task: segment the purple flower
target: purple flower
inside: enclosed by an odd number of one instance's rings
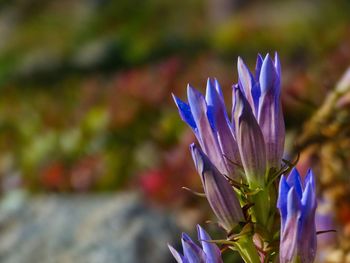
[[[315,217],[315,213],[317,205],[315,187],[315,182],[314,175],[310,169],[303,184],[297,170],[293,169],[287,179],[283,175],[280,181],[279,190],[279,196],[277,206],[280,210],[281,220],[280,247],[280,263],[295,262],[299,262],[306,263],[313,262],[315,258],[317,244],[316,239]]]
[[[188,104],[173,96],[180,113],[181,118],[192,128],[203,151],[220,172],[235,180],[240,179],[243,171],[251,185],[252,181],[255,186],[257,180],[259,187],[263,184],[269,168],[280,169],[284,146],[285,130],[280,98],[280,89],[281,69],[279,59],[276,53],[274,61],[267,55],[263,59],[259,54],[254,76],[244,63],[242,59],[238,57],[238,84],[234,86],[232,123],[227,113],[221,89],[216,79],[208,79],[205,98],[200,92],[188,85],[187,92]],[[243,165],[244,171],[240,169]]]
[[[273,167],[278,169],[280,166],[284,148],[285,130],[284,121],[280,97],[281,71],[280,60],[276,52],[274,62],[267,53],[264,59],[259,55],[258,55],[254,77],[252,74],[242,60],[243,59],[238,58],[238,63],[239,85],[246,99],[249,103],[253,113],[259,125],[263,135],[266,148],[266,153],[267,163],[269,168]]]
[[[218,219],[221,226],[228,232],[229,232],[240,222],[244,221],[244,216],[237,197],[235,192],[230,184],[226,179],[216,168],[205,154],[194,144],[190,146],[193,159],[197,170],[201,178],[205,194],[211,207]]]
[[[237,168],[237,164],[240,165],[241,163],[240,157],[236,141],[234,137],[233,128],[228,117],[221,89],[217,80],[208,79],[206,93],[206,98],[200,92],[188,85],[187,91],[188,99],[188,104],[173,96],[182,118],[193,130],[203,151],[222,174],[228,175],[229,177],[237,179],[238,173],[234,172]]]
[[[234,90],[233,122],[235,120],[235,127],[237,142],[243,165],[247,179],[251,186],[263,186],[265,181],[266,169],[266,152],[264,138],[262,132],[256,119],[253,114],[252,109],[247,100],[244,96],[240,88],[237,85]]]
[[[182,241],[183,255],[176,251],[172,246],[168,245],[169,248],[172,254],[178,263],[222,263],[221,254],[220,250],[216,244],[208,242],[212,239],[203,228],[198,225],[197,224],[198,239],[203,247],[200,247],[194,243],[188,235],[184,233],[182,235]]]

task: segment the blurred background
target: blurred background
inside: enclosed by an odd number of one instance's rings
[[[350,262],[350,76],[338,83],[350,64],[350,2],[346,0],[273,1],[213,0],[164,1],[160,0],[18,0],[8,1],[0,0],[0,262],[173,262],[165,244],[178,244],[182,229],[193,234],[196,223],[202,223],[215,236],[216,227],[203,223],[212,216],[207,202],[183,190],[182,185],[201,192],[200,181],[194,169],[188,148],[194,137],[188,127],[181,121],[171,97],[172,92],[184,99],[187,82],[203,91],[208,77],[216,77],[224,90],[230,108],[231,87],[237,80],[236,65],[238,55],[253,69],[257,53],[278,52],[282,61],[283,84],[282,97],[287,129],[287,157],[292,161],[300,154],[299,167],[303,173],[311,166],[317,175],[319,195],[318,230],[334,229],[338,232],[319,235],[319,262]],[[240,262],[233,257],[226,262]]]

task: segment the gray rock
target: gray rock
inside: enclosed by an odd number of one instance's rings
[[[151,263],[173,262],[167,247],[167,243],[177,243],[179,233],[171,219],[157,211],[147,207],[136,194],[119,194],[114,196],[43,196],[32,198],[22,198],[17,195],[12,196],[10,200],[6,199],[0,204],[0,262],[7,263],[57,262],[62,263],[110,263],[114,262],[121,263]]]

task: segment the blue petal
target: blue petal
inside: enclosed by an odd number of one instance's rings
[[[170,251],[174,257],[177,262],[180,263],[185,263],[185,261],[182,255],[170,245],[168,243],[168,247]]]
[[[270,54],[267,54],[264,60],[262,65],[259,79],[261,91],[264,94],[268,92],[269,90],[274,88],[276,80],[277,80],[277,75],[276,70],[274,64],[269,55]]]
[[[198,123],[203,115],[203,114],[207,114],[207,106],[205,100],[205,99],[201,93],[200,92],[189,85],[187,87],[187,93],[189,105],[191,111],[193,116],[193,118],[196,124]]]
[[[200,149],[199,150],[195,143],[191,143],[193,144],[190,144],[190,150],[196,169],[198,172],[203,185],[205,184],[203,175],[202,171],[204,171],[209,169],[211,168],[207,166],[209,165],[203,161],[205,160],[202,158],[202,153]]]
[[[291,188],[293,185],[295,189],[297,194],[298,194],[299,199],[301,199],[303,194],[303,190],[301,180],[300,175],[296,168],[293,168],[287,179],[287,182]]]
[[[215,78],[214,80],[216,89],[222,100],[224,103],[224,99],[223,94],[221,88],[217,79]]]
[[[307,183],[310,182],[313,189],[315,192],[316,187],[315,189],[315,180],[313,172],[311,169],[309,169],[305,178],[305,183],[304,181],[305,187]]]
[[[276,74],[277,72],[278,79],[281,79],[281,65],[279,57],[277,52],[275,52],[275,56],[274,63],[276,70]]]
[[[281,65],[279,57],[277,52],[275,52],[275,56],[274,63],[277,75],[276,77],[275,88],[275,95],[277,98],[280,94],[280,92],[281,86],[280,88],[281,82]]]
[[[300,200],[294,188],[295,187],[291,187],[287,197],[287,219],[284,227],[281,233],[280,242],[280,262],[283,263],[289,262],[293,262],[292,259],[296,257],[297,248],[298,242],[298,235],[300,227]]]
[[[280,180],[279,187],[279,194],[277,203],[277,207],[279,208],[281,216],[281,220],[282,228],[283,230],[287,217],[287,201],[288,193],[290,189],[290,187],[287,182],[285,176],[282,176]]]
[[[254,99],[255,115],[257,116],[259,105],[259,98],[260,100],[261,92],[259,82],[256,82],[253,87],[251,93],[252,93],[253,101]]]
[[[261,97],[259,104],[259,114],[258,121],[261,129],[263,133],[266,145],[267,159],[269,166],[274,168],[279,169],[281,165],[284,147],[285,139],[285,128],[283,114],[281,107],[281,103],[278,98],[275,97],[271,89],[268,93]]]
[[[287,200],[287,216],[288,218],[296,214],[300,213],[301,207],[301,202],[294,186],[292,186],[289,191],[288,193]]]
[[[236,102],[236,90],[238,90],[240,89],[240,85],[238,84],[233,84],[232,87],[232,101],[231,118],[231,125],[232,131],[235,137],[236,135],[236,119],[235,112],[237,105],[238,102]],[[237,139],[236,136],[235,138]]]
[[[215,82],[209,78],[208,79],[207,81],[206,96],[205,100],[206,99],[208,111],[207,112],[208,119],[212,128],[214,131],[218,129],[217,128],[215,125],[215,117],[217,109],[222,107],[221,105],[222,103],[215,87]]]
[[[263,61],[263,59],[261,55],[262,54],[258,54],[256,62],[255,73],[255,77],[256,81],[259,81],[260,74]]]
[[[314,209],[315,209],[317,205],[316,194],[312,186],[312,184],[311,182],[307,182],[306,187],[303,194],[301,201],[302,207],[302,215],[307,217],[310,214],[314,213]]]
[[[215,115],[215,110],[214,106],[208,105],[207,108],[207,117],[210,125],[214,133],[217,129],[215,125],[215,120],[214,113]]]
[[[270,167],[280,168],[284,149],[285,131],[284,120],[280,98],[279,89],[279,83],[275,67],[268,54],[263,63],[260,78],[261,96],[259,100],[258,121],[264,135],[265,143],[266,143],[267,159]]]
[[[182,243],[184,256],[189,263],[206,263],[206,260],[205,255],[201,248],[194,243],[189,236],[185,233],[183,233],[182,236]]]
[[[197,137],[199,141],[203,151],[208,155],[211,160],[221,172],[227,174],[227,169],[223,155],[221,151],[216,132],[213,129],[211,122],[213,122],[213,115],[212,108],[210,113],[208,115],[208,109],[207,104],[204,97],[200,92],[188,85],[188,89],[187,89],[189,105],[197,128],[198,133]]]
[[[301,226],[299,232],[300,239],[299,248],[299,254],[300,258],[304,259],[305,262],[313,262],[315,258],[316,253],[317,241],[316,235],[315,216],[316,209],[317,205],[316,200],[316,195],[312,186],[312,182],[308,181],[305,190],[303,194],[302,203],[302,209]]]
[[[255,114],[256,112],[257,114],[260,95],[260,90],[259,83],[256,81],[248,68],[240,57],[238,57],[237,67],[238,67],[239,84],[240,84],[245,95],[245,96],[253,109]]]
[[[213,106],[214,108],[221,107],[223,103],[223,99],[222,95],[218,92],[222,92],[220,87],[216,80],[215,80],[208,78],[207,82],[206,91],[206,98],[207,104]]]
[[[216,105],[219,101],[219,103],[224,105],[224,99],[222,91],[219,83],[217,80],[217,79],[208,78],[207,80],[206,93],[206,100],[208,105]]]
[[[181,100],[173,94],[172,95],[174,100],[177,106],[181,117],[183,121],[185,121],[192,129],[196,129],[196,125],[190,109],[189,105]]]
[[[228,232],[232,230],[236,225],[244,219],[244,218],[238,199],[235,192],[230,184],[226,179],[211,162],[209,159],[199,148],[192,144],[191,147],[191,151],[192,157],[196,165],[197,171],[201,177],[204,190],[208,201],[212,209],[219,220],[219,221],[225,228]]]
[[[214,263],[220,263],[222,262],[220,249],[218,247],[216,244],[208,242],[209,240],[210,242],[211,238],[205,230],[199,225],[197,225],[198,238],[202,245],[203,250],[206,255],[207,261],[207,262]]]
[[[250,104],[253,105],[252,97],[251,95],[251,91],[254,85],[254,79],[250,71],[246,65],[240,57],[238,57],[237,66],[238,72],[239,82],[241,86],[245,96]]]
[[[229,121],[225,105],[222,96],[220,95],[221,89],[218,82],[216,80],[215,82],[208,79],[208,83],[206,91],[206,99],[209,107],[211,106],[213,116],[214,124],[217,134],[218,141],[222,152],[229,176],[233,179],[237,179],[238,173],[236,172],[237,168],[236,164],[241,164],[241,161],[238,148],[237,143],[234,137],[230,122]]]
[[[253,114],[250,106],[240,89],[235,89],[235,98],[234,113],[236,138],[243,166],[249,183],[252,183],[261,185],[265,182],[266,168],[266,152],[265,143],[262,132]]]

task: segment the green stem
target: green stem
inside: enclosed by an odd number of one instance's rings
[[[260,259],[258,254],[257,249],[256,249],[251,236],[249,235],[250,236],[245,236],[240,238],[235,244],[235,247],[238,251],[240,255],[246,263],[260,263]]]
[[[254,204],[253,209],[256,222],[262,226],[266,226],[269,217],[270,211],[270,199],[268,191],[268,189],[262,189],[261,191],[256,194],[252,197],[252,200]]]

